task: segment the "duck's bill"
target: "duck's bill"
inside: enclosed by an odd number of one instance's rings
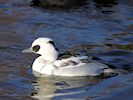
[[[33,53],[35,52],[31,49],[33,48],[28,48],[24,50],[21,51],[24,53]]]

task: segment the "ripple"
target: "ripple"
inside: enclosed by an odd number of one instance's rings
[[[66,99],[77,100],[98,99],[105,100],[109,99],[116,100],[123,99],[132,98],[132,88],[133,80],[132,82],[133,62],[132,63],[133,55],[133,38],[133,17],[132,0],[125,1],[123,0],[102,0],[90,0],[84,5],[76,7],[68,8],[54,8],[56,7],[49,8],[45,8],[35,7],[31,6],[31,0],[0,0],[0,35],[1,39],[0,44],[0,84],[0,99],[21,100],[32,100],[35,98],[40,98],[40,100],[48,99],[51,100],[61,100]],[[34,39],[43,36],[51,38],[56,42],[57,47],[62,51],[69,51],[75,54],[81,54],[90,56],[94,56],[98,57],[108,63],[129,72],[126,74],[122,74],[109,78],[83,77],[76,77],[72,78],[64,77],[38,77],[34,77],[30,67],[36,56],[32,54],[26,55],[21,52],[21,51],[29,46]]]

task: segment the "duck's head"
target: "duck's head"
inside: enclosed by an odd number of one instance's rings
[[[23,50],[23,52],[29,53],[33,52],[31,53],[35,53],[41,55],[44,60],[49,61],[53,61],[57,60],[59,53],[57,48],[56,48],[54,43],[52,39],[44,37],[39,37],[41,38],[38,38],[33,42],[31,47],[27,49]]]

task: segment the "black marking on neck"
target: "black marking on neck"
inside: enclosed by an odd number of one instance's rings
[[[53,45],[55,48],[55,45],[53,41],[49,41],[49,43]]]
[[[56,49],[55,43],[53,41],[49,41],[49,43],[53,45],[56,50],[59,51],[57,47]]]

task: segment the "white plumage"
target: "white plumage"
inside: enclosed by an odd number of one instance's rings
[[[34,61],[34,62],[32,66],[33,71],[39,72],[41,74],[51,75],[64,76],[95,76],[99,75],[103,73],[105,74],[117,72],[113,69],[109,68],[109,66],[103,63],[96,60],[93,60],[92,57],[85,56],[81,56],[75,57],[77,56],[72,56],[68,58],[60,59],[58,59],[59,55],[59,51],[57,50],[53,41],[54,40],[44,37],[43,37],[36,39],[32,44],[32,46],[28,49],[27,49],[22,52],[33,52],[41,55]]]

